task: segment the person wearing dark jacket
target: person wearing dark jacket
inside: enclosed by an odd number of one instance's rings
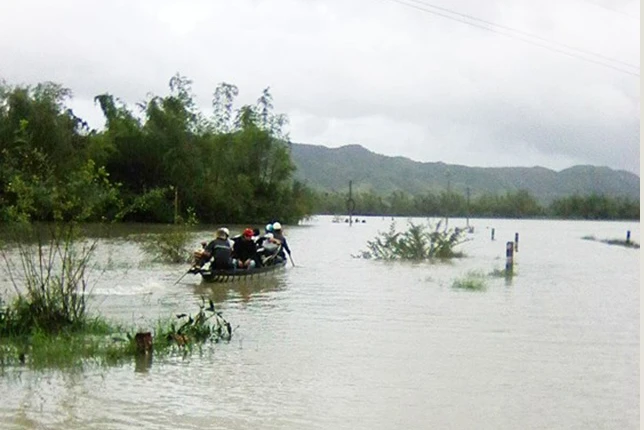
[[[256,266],[257,248],[253,238],[253,230],[247,228],[244,231],[241,240],[236,240],[233,249],[233,264],[239,268],[252,268]]]
[[[223,270],[232,268],[232,249],[228,237],[228,229],[224,228],[219,228],[215,235],[215,239],[205,245],[202,250],[195,252],[196,263],[191,270],[197,271],[206,263],[211,261],[211,269],[219,270]]]
[[[216,270],[225,270],[233,267],[232,260],[232,251],[228,239],[223,235],[222,235],[213,241],[206,247],[206,251],[210,253],[213,258],[213,262],[211,263],[211,267]]]

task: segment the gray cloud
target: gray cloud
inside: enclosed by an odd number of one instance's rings
[[[560,43],[529,39],[534,43],[549,45],[550,50],[517,40],[526,34],[508,37],[385,0],[169,1],[83,1],[5,0],[0,18],[0,75],[12,83],[33,83],[44,80],[58,81],[75,90],[74,108],[94,126],[102,125],[101,115],[91,101],[94,95],[108,91],[132,104],[150,93],[165,94],[169,78],[178,71],[192,79],[199,103],[207,110],[214,87],[223,80],[240,86],[239,103],[252,103],[266,86],[272,87],[276,108],[290,116],[293,141],[334,146],[357,143],[386,155],[402,155],[421,161],[440,161],[470,165],[538,165],[559,169],[578,163],[604,165],[639,173],[639,78],[575,57],[584,57],[639,74],[640,70],[579,51],[572,57],[552,50],[570,51],[563,44],[639,66],[639,1],[610,2],[575,0],[532,2],[525,0],[499,0],[484,2],[469,0],[403,0],[422,8],[434,4]]]

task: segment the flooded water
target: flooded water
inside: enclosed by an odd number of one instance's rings
[[[470,220],[476,230],[460,248],[467,257],[438,264],[389,263],[353,258],[379,232],[387,229],[391,219],[369,218],[358,224],[331,223],[331,217],[320,217],[286,229],[295,264],[282,272],[245,282],[223,285],[206,285],[190,274],[174,285],[187,267],[149,263],[135,243],[117,238],[102,240],[99,249],[102,275],[94,278],[91,306],[105,316],[145,330],[158,318],[196,310],[202,296],[210,297],[236,329],[231,343],[220,343],[185,358],[175,357],[108,368],[88,368],[78,371],[7,369],[0,379],[0,428],[5,429],[552,429],[639,429],[639,384],[640,250],[580,239],[591,234],[598,239],[625,239],[627,229],[639,244],[639,223],[517,220]],[[455,290],[453,282],[473,271],[487,273],[504,268],[506,241],[513,241],[515,232],[520,234],[514,279],[488,277],[485,291]],[[213,233],[205,230],[195,236],[195,245]],[[449,227],[466,225],[464,220],[450,219]]]

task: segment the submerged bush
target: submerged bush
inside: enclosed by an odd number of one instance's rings
[[[628,238],[627,240],[617,239],[607,239],[601,240],[597,239],[594,235],[587,235],[582,237],[582,240],[597,241],[611,245],[616,245],[631,248],[639,249],[640,245],[636,242]]]
[[[378,237],[367,243],[368,251],[361,254],[378,259],[391,260],[399,259],[406,260],[425,260],[435,258],[448,258],[461,257],[462,253],[454,251],[454,247],[464,242],[462,230],[442,228],[440,220],[435,226],[430,225],[417,225],[410,221],[408,230],[403,232],[397,232],[395,222],[392,222],[387,232],[378,232]]]
[[[13,302],[6,304],[0,325],[0,335],[15,335],[28,334],[38,330],[51,333],[80,329],[87,323],[86,306],[86,294],[88,287],[88,273],[92,257],[96,249],[97,241],[80,240],[76,225],[71,223],[54,225],[45,232],[35,227],[30,227],[19,230],[19,236],[12,246],[5,245],[0,252],[6,272],[14,288],[16,296]]]
[[[452,287],[457,289],[478,290],[486,290],[485,276],[483,273],[474,271],[469,271],[465,277],[454,280]]]
[[[175,315],[180,322],[178,326],[175,322],[171,322],[168,327],[159,326],[157,330],[156,337],[161,341],[165,340],[170,342],[175,341],[179,346],[189,345],[195,342],[204,342],[210,340],[217,342],[221,340],[230,340],[232,336],[232,326],[222,316],[221,312],[217,312],[214,307],[214,303],[210,299],[208,308],[205,307],[205,300],[202,296],[202,303],[199,307],[199,310],[194,317],[188,314],[181,314]]]
[[[187,220],[177,219],[178,225],[172,227],[172,231],[160,234],[147,235],[143,236],[139,239],[140,245],[144,252],[151,257],[155,261],[171,263],[187,263],[191,261],[192,257],[192,250],[188,248],[192,240],[191,231],[191,227],[195,226],[198,222],[191,208],[188,212],[189,216]]]

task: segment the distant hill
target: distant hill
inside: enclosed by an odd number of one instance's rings
[[[548,203],[554,199],[574,194],[587,195],[593,193],[627,197],[640,201],[640,178],[631,172],[614,170],[607,167],[585,166],[575,166],[558,172],[542,167],[518,167],[488,168],[446,164],[441,162],[417,162],[404,157],[391,157],[374,153],[359,145],[349,145],[338,148],[292,143],[292,158],[297,167],[296,177],[317,190],[347,192],[349,180],[353,180],[353,189],[357,191],[372,190],[379,194],[388,194],[397,190],[417,195],[429,191],[436,193],[446,190],[449,181],[452,192],[464,193],[469,186],[472,198],[483,193],[503,194],[508,191],[526,189],[541,202]]]

